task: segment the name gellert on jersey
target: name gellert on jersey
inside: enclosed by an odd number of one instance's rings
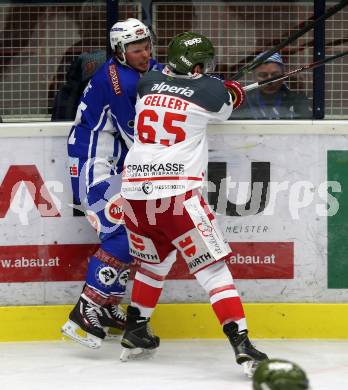
[[[189,103],[179,98],[169,96],[161,95],[149,95],[145,98],[144,103],[144,105],[149,106],[153,106],[169,108],[171,109],[178,110],[186,111],[187,107],[188,107]]]

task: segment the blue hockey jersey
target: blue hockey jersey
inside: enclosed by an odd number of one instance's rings
[[[76,115],[75,121],[68,138],[68,154],[71,160],[78,160],[81,169],[81,163],[87,164],[88,178],[87,188],[122,171],[124,157],[133,142],[136,95],[136,87],[142,73],[123,65],[113,58],[108,61],[97,71],[84,90]],[[150,69],[161,69],[164,67],[157,64],[155,60],[150,60]]]

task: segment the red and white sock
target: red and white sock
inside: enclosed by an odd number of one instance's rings
[[[160,297],[165,279],[176,259],[176,251],[172,251],[161,264],[153,264],[143,263],[136,273],[133,286],[131,298],[131,305],[138,308],[142,317],[151,317],[151,316]]]
[[[196,273],[195,276],[197,280],[209,295],[212,307],[221,325],[224,325],[232,321],[238,324],[238,330],[241,331],[247,329],[247,326],[242,303],[237,290],[234,285],[233,278],[226,264],[222,261],[210,266]]]

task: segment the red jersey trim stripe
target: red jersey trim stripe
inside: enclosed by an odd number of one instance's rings
[[[128,178],[123,178],[123,181],[126,182],[134,182],[151,181],[170,180],[183,180],[198,181],[202,181],[203,179],[198,177],[194,177],[174,176],[170,177],[162,176],[158,176],[160,177],[156,177],[136,178],[132,178],[126,179]]]
[[[227,290],[235,290],[235,286],[233,285],[224,285],[226,286],[219,287],[214,289],[209,292],[209,296],[211,297],[216,294]]]
[[[165,280],[165,276],[162,276],[154,273],[150,271],[143,268],[139,268],[137,272],[138,272],[155,280],[159,281],[163,281]]]

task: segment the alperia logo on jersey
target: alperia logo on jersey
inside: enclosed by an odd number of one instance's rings
[[[152,91],[156,91],[157,93],[166,92],[183,95],[189,97],[190,97],[194,94],[194,90],[192,90],[187,87],[183,87],[171,86],[167,84],[164,82],[160,83],[162,84],[154,84],[151,90]]]
[[[184,43],[186,47],[194,45],[200,43],[202,43],[202,39],[200,38],[195,38],[193,39],[189,39],[191,40],[184,41]]]

